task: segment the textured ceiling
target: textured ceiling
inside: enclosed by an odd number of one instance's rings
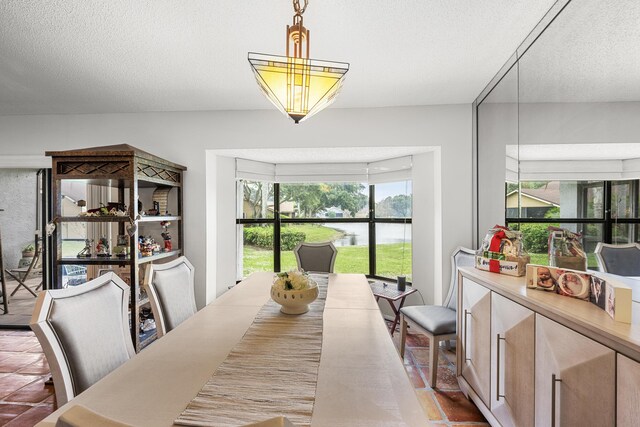
[[[0,114],[89,113],[254,109],[273,108],[258,91],[246,58],[249,51],[284,55],[285,27],[291,20],[292,8],[290,0],[235,1],[227,0],[43,0],[36,1],[0,0]],[[305,15],[305,24],[311,31],[311,58],[350,62],[351,66],[343,91],[334,106],[344,108],[471,103],[474,99],[554,2],[550,0],[311,0]]]
[[[519,62],[519,96],[521,102],[585,102],[640,101],[640,0],[617,0],[613,1],[593,0],[573,0]]]

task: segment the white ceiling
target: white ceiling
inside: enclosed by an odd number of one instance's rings
[[[56,113],[112,113],[121,112],[268,109],[272,105],[259,93],[246,58],[249,51],[284,55],[285,27],[292,20],[291,0],[236,1],[226,0],[59,0],[18,1],[0,0],[0,115]],[[311,31],[311,58],[350,62],[351,66],[343,91],[334,105],[341,108],[471,103],[555,0],[311,0],[305,15],[305,24]]]
[[[580,0],[571,2],[562,13],[524,55],[519,63],[519,102],[591,102],[640,101],[640,0]]]

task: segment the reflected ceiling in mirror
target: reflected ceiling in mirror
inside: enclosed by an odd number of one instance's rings
[[[520,59],[519,103],[554,102],[615,102],[640,100],[640,0],[603,1],[599,0],[573,0],[569,4]]]

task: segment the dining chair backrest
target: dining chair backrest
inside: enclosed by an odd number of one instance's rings
[[[616,245],[612,244],[598,243],[594,252],[596,256],[599,267],[601,271],[622,276],[640,276],[640,244],[636,243]]]
[[[162,264],[148,264],[144,283],[150,302],[156,325],[157,336],[160,337],[167,333],[197,312],[194,287],[194,266],[182,255],[175,260]]]
[[[332,242],[316,243],[301,242],[294,249],[294,253],[296,257],[297,265],[299,270],[303,270],[308,272],[333,273],[335,261],[337,254],[337,250]]]
[[[475,251],[470,249],[459,246],[454,251],[451,256],[451,275],[449,291],[444,301],[444,306],[456,311],[457,303],[458,279],[458,275],[457,271],[458,267],[473,267],[475,264]]]
[[[50,367],[55,389],[58,407],[63,405],[135,355],[129,327],[129,286],[114,273],[109,273],[81,285],[64,289],[42,291],[38,296],[31,320],[30,325],[41,345]]]

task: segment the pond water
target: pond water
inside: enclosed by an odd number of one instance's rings
[[[340,239],[333,241],[335,246],[366,246],[369,244],[368,235],[368,225],[365,223],[324,223],[323,226],[341,231],[346,234]],[[401,243],[405,241],[411,243],[411,224],[401,224],[379,223],[376,226],[376,244]]]

